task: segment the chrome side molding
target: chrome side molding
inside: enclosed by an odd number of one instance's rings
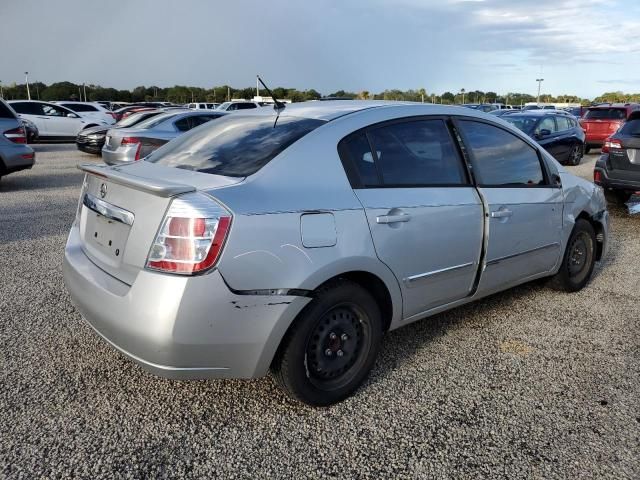
[[[133,225],[134,219],[134,214],[128,211],[104,201],[86,192],[83,198],[83,205],[95,212],[107,218],[130,226]]]
[[[408,277],[403,279],[403,281],[407,286],[411,286],[414,283],[420,280],[441,274],[447,273],[466,268],[476,265],[474,262],[470,262],[463,264],[457,265],[441,269],[419,274]]]

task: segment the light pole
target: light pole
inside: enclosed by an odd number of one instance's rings
[[[539,104],[540,96],[541,84],[544,80],[543,78],[539,78],[535,80],[538,82],[538,86],[537,101],[536,103]]]
[[[26,87],[27,88],[28,100],[31,100],[30,91],[29,89],[28,74],[30,72],[26,71],[25,71]]]
[[[4,99],[3,98],[3,92],[2,85],[2,81],[0,81],[0,98]]]
[[[462,104],[464,104],[465,96],[465,90],[464,88],[460,91],[462,95]]]

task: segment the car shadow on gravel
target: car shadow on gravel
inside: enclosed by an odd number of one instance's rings
[[[77,149],[74,143],[45,143],[41,144],[37,143],[28,145],[37,153],[57,152],[70,151],[76,152]],[[81,151],[77,153],[82,153]]]

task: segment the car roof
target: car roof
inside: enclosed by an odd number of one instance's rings
[[[460,115],[460,106],[451,106],[413,102],[390,101],[380,100],[335,100],[330,102],[320,101],[310,101],[297,103],[287,104],[284,109],[280,110],[280,116],[287,117],[297,117],[315,119],[329,121],[347,115],[376,108],[383,108],[403,106],[409,108],[421,108],[428,111],[422,114]],[[233,115],[276,115],[275,109],[270,106],[266,106],[261,108],[244,111],[234,112]]]

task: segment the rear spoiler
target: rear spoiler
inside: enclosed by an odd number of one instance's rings
[[[195,191],[196,187],[160,180],[151,180],[131,175],[121,171],[119,167],[99,166],[91,164],[78,165],[78,169],[92,175],[107,179],[111,182],[128,186],[161,197],[170,197],[181,194]]]

